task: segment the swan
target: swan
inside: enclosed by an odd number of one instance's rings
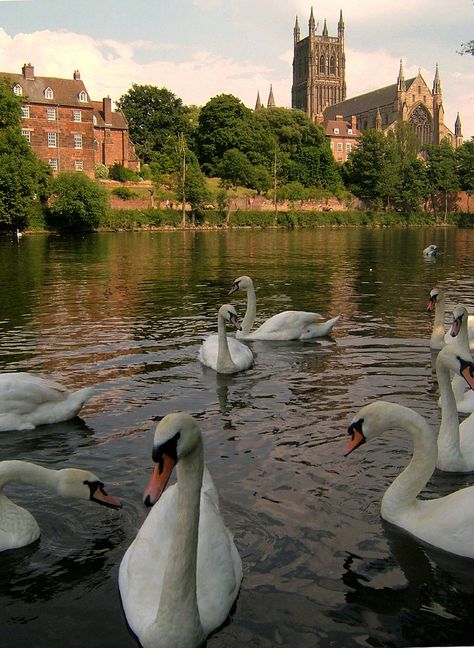
[[[92,393],[94,388],[84,388],[74,392],[69,392],[61,385],[48,379],[40,377],[24,372],[18,373],[6,373],[0,374],[0,431],[23,430],[30,430],[39,425],[55,423],[68,420],[76,416]]]
[[[199,360],[205,365],[215,370],[219,373],[228,374],[232,374],[250,368],[253,363],[253,354],[249,347],[248,347],[234,338],[227,337],[226,332],[226,322],[231,322],[239,331],[240,325],[235,308],[229,304],[225,304],[219,309],[218,316],[218,334],[209,336],[201,345],[198,356]]]
[[[433,546],[464,557],[474,558],[474,508],[472,504],[474,497],[474,486],[467,487],[440,498],[428,500],[420,500],[417,496],[430,478],[435,468],[437,457],[437,444],[436,435],[424,418],[413,410],[404,406],[384,401],[376,401],[361,408],[352,421],[348,429],[351,437],[345,448],[346,456],[364,443],[393,428],[403,429],[412,434],[414,446],[412,459],[408,465],[396,478],[383,495],[381,506],[381,514],[382,518],[406,531],[415,537]]]
[[[88,471],[72,468],[57,470],[49,469],[33,463],[17,460],[5,460],[0,463],[0,551],[22,547],[34,542],[40,535],[40,529],[33,515],[28,511],[12,502],[3,492],[4,488],[8,483],[16,481],[36,486],[41,486],[54,491],[61,496],[93,501],[114,508],[120,508],[121,504],[118,499],[106,493],[103,484],[96,475]]]
[[[256,315],[256,298],[253,280],[247,276],[241,276],[234,281],[229,293],[229,295],[242,288],[247,290],[247,308],[245,316],[242,322],[242,330],[236,334],[238,338],[250,340],[303,340],[330,335],[332,329],[339,319],[340,315],[325,321],[323,317],[317,313],[301,311],[284,311],[271,317],[255,330],[251,331]]]
[[[191,415],[180,412],[165,416],[155,430],[152,456],[154,463],[153,475],[144,493],[144,504],[153,507],[133,542],[126,551],[119,570],[119,587],[124,611],[129,625],[144,648],[191,648],[202,645],[209,633],[220,626],[226,619],[239,591],[242,578],[242,563],[231,534],[225,525],[219,510],[218,495],[210,475],[204,464],[202,436],[199,427]],[[177,472],[177,483],[163,492],[175,464]]]
[[[453,311],[453,321],[448,333],[454,339],[453,343],[458,344],[460,349],[466,354],[470,354],[467,325],[468,319],[468,313],[466,308],[461,305],[457,305]],[[456,402],[457,411],[461,413],[470,413],[474,412],[474,391],[470,389],[466,389],[466,382],[459,374],[455,373],[452,379],[451,384],[452,389]],[[441,406],[441,397],[438,404]]]
[[[445,344],[449,344],[453,342],[452,336],[450,336],[449,331],[446,334],[444,325],[445,313],[445,303],[444,292],[438,288],[433,288],[430,292],[430,298],[427,307],[428,311],[435,311],[435,315],[432,333],[430,339],[430,347],[435,350],[441,349]],[[469,315],[467,324],[468,330],[469,344],[474,347],[474,317]]]
[[[424,257],[431,258],[436,256],[437,252],[437,246],[433,244],[431,244],[424,249],[423,252]]]

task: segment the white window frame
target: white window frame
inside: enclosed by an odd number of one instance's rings
[[[46,99],[53,99],[54,97],[54,93],[51,87],[48,86],[44,91],[44,95]]]
[[[22,118],[30,118],[30,106],[28,105],[22,105],[21,108],[22,114]]]
[[[346,144],[346,153],[350,153],[352,149],[352,143],[348,142]]]
[[[348,128],[347,131],[348,134],[352,134],[353,130],[352,132],[352,128]]]
[[[77,134],[77,133],[73,135],[73,137],[74,149],[78,150],[83,148],[83,138],[82,134]]]
[[[31,130],[29,129],[22,129],[21,133],[24,138],[30,143],[31,143]]]
[[[337,142],[337,152],[342,152],[343,150],[343,143],[341,142]]]
[[[334,134],[339,134],[339,128],[337,127],[336,126],[333,130]]]
[[[57,148],[57,133],[54,131],[50,131],[48,132],[47,133],[47,138],[48,148]]]
[[[14,85],[13,90],[13,91],[15,95],[20,96],[23,94],[23,90],[21,85],[18,83]]]
[[[57,158],[51,158],[48,160],[48,164],[53,171],[58,171],[58,162]]]
[[[81,159],[76,159],[75,162],[75,171],[77,171],[79,172],[84,170],[84,161]]]
[[[82,90],[79,94],[78,97],[79,101],[82,102],[87,102],[88,98],[87,99],[87,94],[86,92]]]
[[[48,121],[55,121],[56,119],[56,108],[54,107],[47,107],[46,112],[47,110],[47,117]]]
[[[73,122],[79,123],[82,122],[82,115],[81,110],[73,110]]]

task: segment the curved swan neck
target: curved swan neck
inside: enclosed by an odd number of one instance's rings
[[[6,484],[12,481],[17,481],[30,484],[39,485],[51,489],[55,488],[57,480],[57,472],[53,470],[45,468],[41,466],[18,460],[9,460],[0,462],[0,492]]]
[[[236,367],[232,359],[229,349],[226,328],[226,322],[223,316],[219,314],[218,319],[218,348],[216,370],[221,373],[226,373],[234,371]]]
[[[409,432],[413,439],[413,451],[412,458],[408,465],[388,488],[382,500],[381,511],[383,517],[389,521],[396,522],[399,517],[406,513],[407,507],[413,506],[417,496],[432,474],[436,464],[437,456],[437,445],[435,435],[428,425],[425,419],[411,409],[401,406],[395,406],[397,414],[395,426]]]
[[[197,601],[196,580],[197,554],[201,490],[204,466],[202,440],[191,454],[181,458],[177,464],[177,513],[172,537],[170,553],[163,583],[158,612],[151,636],[173,637],[174,643],[170,640],[170,645],[188,645],[185,641],[189,641],[189,645],[198,645],[203,638],[203,630],[201,625]],[[196,643],[191,643],[194,636]]]
[[[449,457],[461,460],[459,421],[456,402],[451,382],[450,371],[439,358],[436,366],[437,378],[439,387],[441,400],[441,421],[438,438],[438,465],[442,468],[446,467],[445,465],[446,453],[449,453]]]
[[[249,283],[246,289],[247,293],[247,306],[245,315],[241,325],[242,327],[241,336],[245,336],[249,334],[251,330],[255,320],[256,316],[256,296],[254,287],[253,282],[249,282]]]

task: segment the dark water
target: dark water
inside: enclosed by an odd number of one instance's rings
[[[474,230],[325,230],[317,231],[184,232],[92,235],[77,240],[43,236],[0,240],[0,370],[27,371],[49,375],[71,388],[97,384],[96,394],[82,412],[82,419],[30,431],[0,434],[0,459],[20,458],[55,468],[77,465],[95,471],[125,504],[119,512],[16,485],[9,488],[10,496],[35,514],[43,534],[31,547],[0,553],[0,644],[2,648],[35,647],[127,648],[137,646],[122,614],[117,584],[119,562],[146,515],[140,499],[151,468],[151,442],[155,421],[172,410],[187,410],[199,419],[204,434],[206,458],[221,496],[221,507],[243,559],[245,579],[230,621],[207,641],[210,647],[240,646],[446,646],[474,644],[474,563],[426,547],[382,522],[378,511],[384,490],[410,458],[411,444],[405,433],[389,435],[343,459],[347,423],[360,406],[375,398],[386,398],[415,408],[435,426],[440,421],[428,342],[433,316],[425,311],[429,290],[437,284],[445,289],[449,306],[461,301],[474,312]],[[259,314],[262,318],[288,308],[317,311],[329,316],[343,314],[333,338],[301,343],[250,342],[256,358],[254,369],[224,378],[198,364],[197,353],[201,338],[216,330],[216,313],[235,278],[243,273],[255,278]],[[474,477],[436,473],[422,494],[429,498],[474,482]],[[436,261],[425,261],[420,251],[433,242],[443,251]],[[244,314],[244,294],[231,296],[239,313]]]

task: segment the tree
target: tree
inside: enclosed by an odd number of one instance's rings
[[[50,211],[57,226],[61,228],[81,230],[97,228],[107,212],[108,206],[108,194],[104,187],[81,173],[65,172],[58,175],[52,183],[52,197]]]
[[[435,212],[435,194],[439,192],[443,193],[445,198],[444,217],[446,222],[448,207],[448,194],[459,190],[459,181],[456,172],[456,161],[454,149],[447,140],[443,140],[439,145],[429,145],[425,147],[427,159],[427,173],[428,187],[432,197],[433,209]]]
[[[233,187],[235,190],[239,185],[246,186],[252,182],[254,172],[252,164],[246,155],[237,149],[230,149],[224,153],[222,160],[218,165],[216,170],[221,180],[222,185],[228,189]]]
[[[50,169],[36,157],[26,139],[22,136],[20,128],[21,100],[12,93],[10,81],[1,79],[0,84],[0,223],[15,228],[22,228],[26,225],[29,211],[35,201],[45,198],[51,173]]]
[[[456,166],[457,174],[459,179],[460,189],[467,192],[468,198],[468,211],[470,211],[469,201],[470,197],[474,192],[474,139],[467,141],[460,147],[456,151]]]
[[[400,177],[397,190],[396,203],[404,213],[413,213],[417,211],[427,195],[428,188],[427,186],[426,167],[425,163],[421,160],[415,157],[408,160],[400,167]]]
[[[150,85],[141,85],[133,84],[131,89],[121,97],[117,104],[118,108],[123,111],[128,122],[131,139],[135,144],[138,155],[144,163],[149,163],[164,152],[168,140],[174,143],[179,132],[186,134],[191,132],[192,126],[189,118],[190,110],[183,104],[182,100],[177,97],[169,90]]]
[[[358,197],[369,201],[378,206],[382,206],[387,195],[385,180],[388,165],[387,158],[387,142],[383,133],[370,129],[361,134],[357,148],[351,154],[346,169],[347,180],[349,189]]]

